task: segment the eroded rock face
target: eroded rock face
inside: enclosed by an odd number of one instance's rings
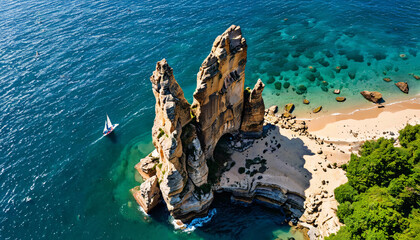
[[[152,176],[154,177],[149,178],[144,182],[143,182],[139,188],[135,188],[131,190],[133,194],[134,197],[138,203],[143,209],[146,213],[149,213],[152,208],[153,208],[159,203],[160,199],[160,192],[158,184],[158,180],[157,176]]]
[[[157,153],[158,152],[154,151],[146,157],[142,159],[141,159],[139,163],[135,165],[135,169],[137,170],[144,180],[146,180],[151,177],[155,175],[156,175],[156,168],[159,162],[159,158],[157,155],[156,157]]]
[[[201,66],[197,78],[197,87],[194,93],[194,100],[192,106],[192,111],[196,118],[200,134],[200,139],[206,159],[210,158],[217,143],[221,136],[227,133],[239,130],[241,123],[243,107],[243,95],[245,76],[245,67],[247,60],[247,45],[245,40],[242,36],[241,30],[239,26],[232,25],[221,35],[216,38],[210,53]]]
[[[156,173],[159,180],[160,190],[169,210],[174,217],[183,220],[189,220],[184,217],[191,215],[191,211],[199,212],[206,211],[206,204],[210,204],[213,197],[211,193],[206,195],[199,192],[193,196],[194,189],[207,181],[208,169],[200,148],[200,144],[186,144],[187,150],[192,149],[191,153],[184,151],[183,142],[183,127],[191,122],[190,105],[186,100],[182,90],[176,81],[174,77],[172,68],[168,65],[165,59],[163,60],[157,63],[156,69],[150,79],[152,83],[154,95],[156,99],[155,112],[156,115],[152,131],[153,143],[159,155],[159,163],[156,168]],[[184,205],[192,205],[196,208],[183,208]],[[188,166],[193,164],[194,168]],[[197,183],[195,186],[193,182]]]
[[[245,90],[244,99],[244,106],[242,120],[241,131],[248,135],[252,137],[261,137],[263,132],[263,127],[265,108],[264,101],[262,97],[262,92],[265,86],[263,82],[259,79],[255,85],[252,91]]]
[[[150,181],[157,179],[161,194],[171,214],[174,218],[184,222],[199,216],[205,215],[213,199],[212,186],[207,182],[209,171],[206,160],[213,158],[213,150],[222,135],[239,131],[242,127],[243,132],[251,132],[262,133],[264,117],[264,103],[262,97],[264,84],[259,80],[252,91],[246,96],[244,110],[244,76],[247,46],[244,38],[242,37],[240,27],[232,26],[216,39],[210,54],[203,63],[197,76],[197,88],[194,94],[194,101],[192,107],[187,101],[182,90],[174,78],[173,71],[165,59],[157,63],[156,69],[150,79],[156,100],[154,125],[152,131],[153,143],[156,149],[152,154],[141,161],[136,168],[149,185],[143,184],[145,190],[152,191],[152,187],[145,187],[150,185]],[[137,202],[144,208],[150,209],[155,205],[150,203],[155,201],[145,199]],[[133,194],[138,200],[140,195],[140,190],[132,190]]]
[[[382,94],[378,92],[374,91],[373,92],[367,91],[363,91],[361,92],[360,92],[363,97],[368,100],[375,103],[379,103],[380,102],[382,98]]]

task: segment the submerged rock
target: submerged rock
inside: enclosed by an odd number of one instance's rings
[[[303,101],[304,104],[309,104],[310,103],[309,100],[305,99]]]
[[[391,79],[387,77],[386,77],[382,79],[385,81],[388,82],[392,81],[391,80]]]
[[[407,82],[398,82],[394,84],[404,93],[408,94],[409,90],[409,86],[408,86]]]
[[[379,103],[382,99],[382,94],[378,92],[374,91],[373,92],[367,91],[364,91],[360,92],[363,97],[368,100],[374,103]]]

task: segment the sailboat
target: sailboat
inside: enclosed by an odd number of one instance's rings
[[[105,136],[113,132],[113,130],[120,124],[112,124],[108,115],[107,116],[107,121],[106,119],[104,128],[103,132],[104,137]]]

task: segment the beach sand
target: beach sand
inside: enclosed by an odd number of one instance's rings
[[[351,153],[356,153],[363,142],[381,137],[392,138],[398,138],[398,130],[402,129],[406,124],[420,124],[420,99],[417,98],[393,104],[389,104],[384,108],[373,107],[368,109],[333,115],[326,115],[304,121],[308,131],[296,131],[296,126],[302,126],[303,120],[288,120],[282,119],[277,116],[267,115],[265,119],[266,124],[271,125],[265,137],[258,139],[247,149],[243,151],[234,151],[230,158],[236,163],[230,170],[224,173],[221,178],[221,188],[232,192],[251,193],[257,196],[259,191],[257,186],[261,186],[263,192],[270,188],[275,189],[273,196],[277,194],[276,190],[281,189],[283,195],[276,195],[280,197],[289,197],[296,204],[301,204],[293,207],[305,209],[299,218],[299,225],[309,228],[308,236],[312,239],[316,239],[320,236],[326,236],[336,232],[341,225],[335,213],[338,205],[334,197],[334,189],[347,181],[345,173],[339,166],[349,161]],[[261,169],[262,164],[255,164],[246,169],[247,161],[254,158],[266,159],[265,169]],[[303,203],[293,198],[293,196],[300,196],[304,199]],[[241,167],[245,169],[246,173],[239,173]],[[294,212],[299,216],[299,211]],[[253,171],[258,173],[251,175]]]

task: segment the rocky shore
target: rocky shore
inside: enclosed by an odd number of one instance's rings
[[[294,105],[265,107],[262,95],[264,84],[259,79],[253,89],[244,89],[247,54],[247,45],[239,26],[233,25],[215,40],[210,53],[201,66],[197,78],[197,85],[192,104],[188,103],[181,88],[175,79],[173,70],[165,59],[159,61],[150,79],[156,101],[155,110],[155,118],[152,134],[155,150],[137,164],[135,168],[145,181],[140,185],[130,190],[133,196],[147,214],[163,199],[177,225],[181,226],[195,218],[206,215],[214,197],[214,192],[229,192],[235,200],[249,202],[256,200],[274,207],[281,206],[290,213],[290,224],[304,230],[309,239],[318,239],[338,231],[341,225],[336,215],[338,204],[334,197],[334,189],[347,181],[345,174],[339,167],[348,161],[351,153],[357,153],[361,143],[371,137],[361,133],[356,133],[356,124],[348,128],[351,139],[332,133],[339,131],[338,126],[325,132],[326,127],[311,127],[323,120],[310,121],[298,120],[293,115]],[[379,102],[380,93],[362,92],[363,96],[370,101]],[[386,124],[382,132],[392,132]],[[314,112],[322,111],[321,105]],[[223,153],[218,152],[220,147],[224,149]],[[418,121],[416,117],[410,115],[413,120]]]

